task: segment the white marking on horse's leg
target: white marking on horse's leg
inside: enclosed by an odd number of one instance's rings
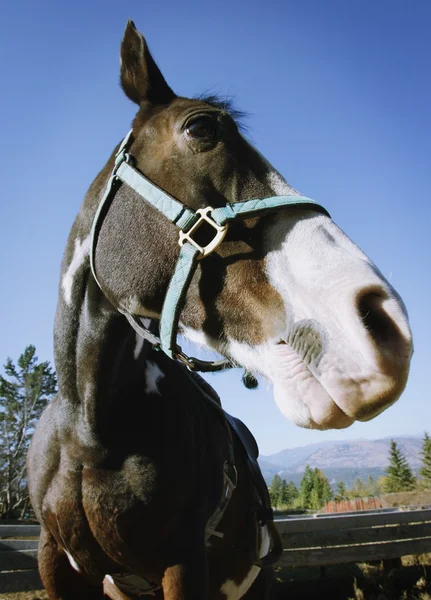
[[[252,565],[249,572],[240,584],[236,584],[233,580],[229,579],[222,585],[220,590],[225,596],[227,600],[238,600],[244,596],[253,584],[261,569],[257,565]],[[261,536],[259,554],[259,558],[264,557],[268,552],[270,545],[270,539],[267,526],[260,528]]]
[[[145,390],[147,394],[154,393],[161,395],[158,388],[158,384],[161,378],[165,376],[161,370],[155,362],[148,361],[146,371],[146,385]]]
[[[220,588],[221,593],[225,595],[227,600],[238,600],[246,594],[253,584],[260,571],[260,567],[253,565],[243,581],[238,585],[232,579],[228,579]]]
[[[134,358],[136,361],[139,357],[143,347],[144,343],[144,338],[142,337],[137,333],[136,332],[135,337],[136,341],[134,351]]]
[[[260,571],[260,567],[253,565],[243,581],[240,584],[236,584],[233,580],[229,579],[222,585],[220,590],[222,594],[224,594],[227,600],[238,600],[244,596],[254,582]]]
[[[71,565],[78,573],[80,572],[80,568],[70,553],[66,550],[65,551],[65,552]]]
[[[73,258],[62,279],[62,286],[64,294],[64,298],[67,305],[70,306],[72,298],[72,290],[74,278],[77,271],[84,263],[86,257],[88,256],[90,247],[90,235],[81,242],[77,237],[74,243],[75,244]]]

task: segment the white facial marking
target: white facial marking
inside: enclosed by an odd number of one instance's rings
[[[161,370],[156,363],[149,361],[148,360],[146,370],[146,385],[145,390],[147,394],[154,393],[160,395],[160,392],[158,388],[158,383],[165,375]]]
[[[137,333],[136,332],[135,337],[136,341],[134,351],[134,358],[136,361],[139,357],[143,347],[144,343],[144,338],[142,337]]]
[[[62,280],[62,286],[64,294],[64,298],[67,305],[70,306],[72,298],[72,290],[74,277],[78,269],[84,264],[85,258],[89,255],[90,243],[90,235],[82,242],[77,238],[74,243],[74,252],[72,260]]]
[[[287,212],[271,224],[266,233],[268,249],[265,261],[265,269],[270,283],[283,300],[284,310],[277,313],[281,324],[272,330],[277,334],[257,345],[245,344],[230,338],[226,352],[237,363],[268,378],[274,385],[274,397],[282,413],[299,426],[323,429],[348,427],[355,420],[368,420],[381,412],[397,399],[405,384],[408,370],[410,347],[410,333],[406,314],[394,291],[367,257],[327,216],[311,213],[293,220]],[[371,313],[376,315],[375,331],[363,324],[364,319],[358,307],[360,299],[365,299]]]
[[[71,565],[78,573],[80,572],[80,568],[70,553],[66,550],[65,551],[65,552]]]
[[[238,600],[244,596],[253,584],[261,569],[257,565],[252,565],[244,580],[240,584],[236,584],[233,580],[229,579],[222,585],[220,590],[225,596],[227,600]],[[269,549],[270,543],[269,533],[266,526],[262,528],[260,528],[261,534],[261,540],[259,554],[259,558],[265,557]]]

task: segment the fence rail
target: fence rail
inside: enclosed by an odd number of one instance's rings
[[[288,568],[310,566],[324,566],[343,563],[393,559],[406,555],[431,552],[431,507],[426,508],[410,507],[406,510],[381,510],[355,513],[297,517],[277,521],[277,527],[282,537],[284,551],[279,566]],[[0,525],[0,592],[13,591],[26,591],[40,588],[41,584],[37,570],[37,550],[40,527],[36,525]]]
[[[367,512],[363,513],[322,515],[318,518],[301,518],[278,521],[277,526],[282,537],[284,552],[279,564],[284,567],[323,566],[353,562],[362,562],[392,559],[411,554],[419,554],[431,552],[431,508],[423,509],[414,509],[404,511],[400,510]]]

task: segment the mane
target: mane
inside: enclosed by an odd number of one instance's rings
[[[216,94],[203,93],[203,94],[196,96],[195,99],[208,104],[213,107],[227,112],[233,119],[236,123],[240,131],[245,132],[246,130],[245,121],[249,115],[247,112],[235,106],[233,98],[230,96],[221,97],[220,95]]]

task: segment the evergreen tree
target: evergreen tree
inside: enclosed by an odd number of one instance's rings
[[[322,494],[321,496],[323,505],[332,500],[334,496],[333,491],[329,482],[326,476],[324,474],[324,479],[322,487]]]
[[[279,504],[290,508],[294,506],[296,501],[298,497],[298,491],[295,485],[292,481],[286,482],[286,480],[281,480],[279,495]]]
[[[316,510],[320,508],[333,497],[332,489],[324,473],[319,468],[312,469],[307,465],[300,485],[299,496],[300,503],[302,507]]]
[[[47,403],[56,392],[56,378],[48,362],[39,363],[35,352],[35,347],[30,344],[20,356],[16,366],[9,357],[4,366],[5,376],[0,376],[0,517],[5,518],[11,518],[24,515],[29,502],[26,477],[26,458],[27,452],[35,424]]]
[[[289,481],[287,485],[288,505],[292,507],[296,505],[295,504],[298,498],[299,494],[299,492],[293,481]]]
[[[337,489],[335,497],[336,502],[337,501],[341,501],[347,498],[347,491],[345,485],[343,481],[339,481],[337,484]]]
[[[281,500],[281,491],[282,483],[281,479],[279,475],[275,475],[269,489],[269,493],[272,507],[276,508],[280,504]]]
[[[425,432],[421,454],[422,458],[422,465],[419,471],[420,474],[423,478],[423,482],[426,487],[431,487],[431,439],[427,433]]]
[[[386,470],[387,475],[384,481],[384,487],[386,492],[393,492],[408,491],[414,489],[415,485],[415,479],[406,458],[398,447],[395,441],[391,440],[389,459],[390,463]]]
[[[314,488],[317,492],[317,496],[319,504],[318,509],[325,505],[328,501],[332,499],[333,495],[331,487],[325,473],[319,469],[314,469]]]
[[[325,474],[320,469],[316,468],[314,471],[314,486],[317,492],[318,501],[319,505],[317,508],[323,507],[327,502],[333,498],[333,493],[331,487],[327,478]]]
[[[320,500],[318,491],[316,487],[313,487],[311,491],[310,499],[308,507],[312,510],[317,511],[320,507],[321,509],[321,502]]]
[[[281,482],[279,494],[279,504],[285,506],[289,504],[288,490],[287,481],[283,479]]]
[[[306,465],[302,479],[300,484],[299,493],[299,497],[300,505],[304,508],[311,508],[311,497],[312,491],[314,487],[314,474],[312,470],[309,465]]]

